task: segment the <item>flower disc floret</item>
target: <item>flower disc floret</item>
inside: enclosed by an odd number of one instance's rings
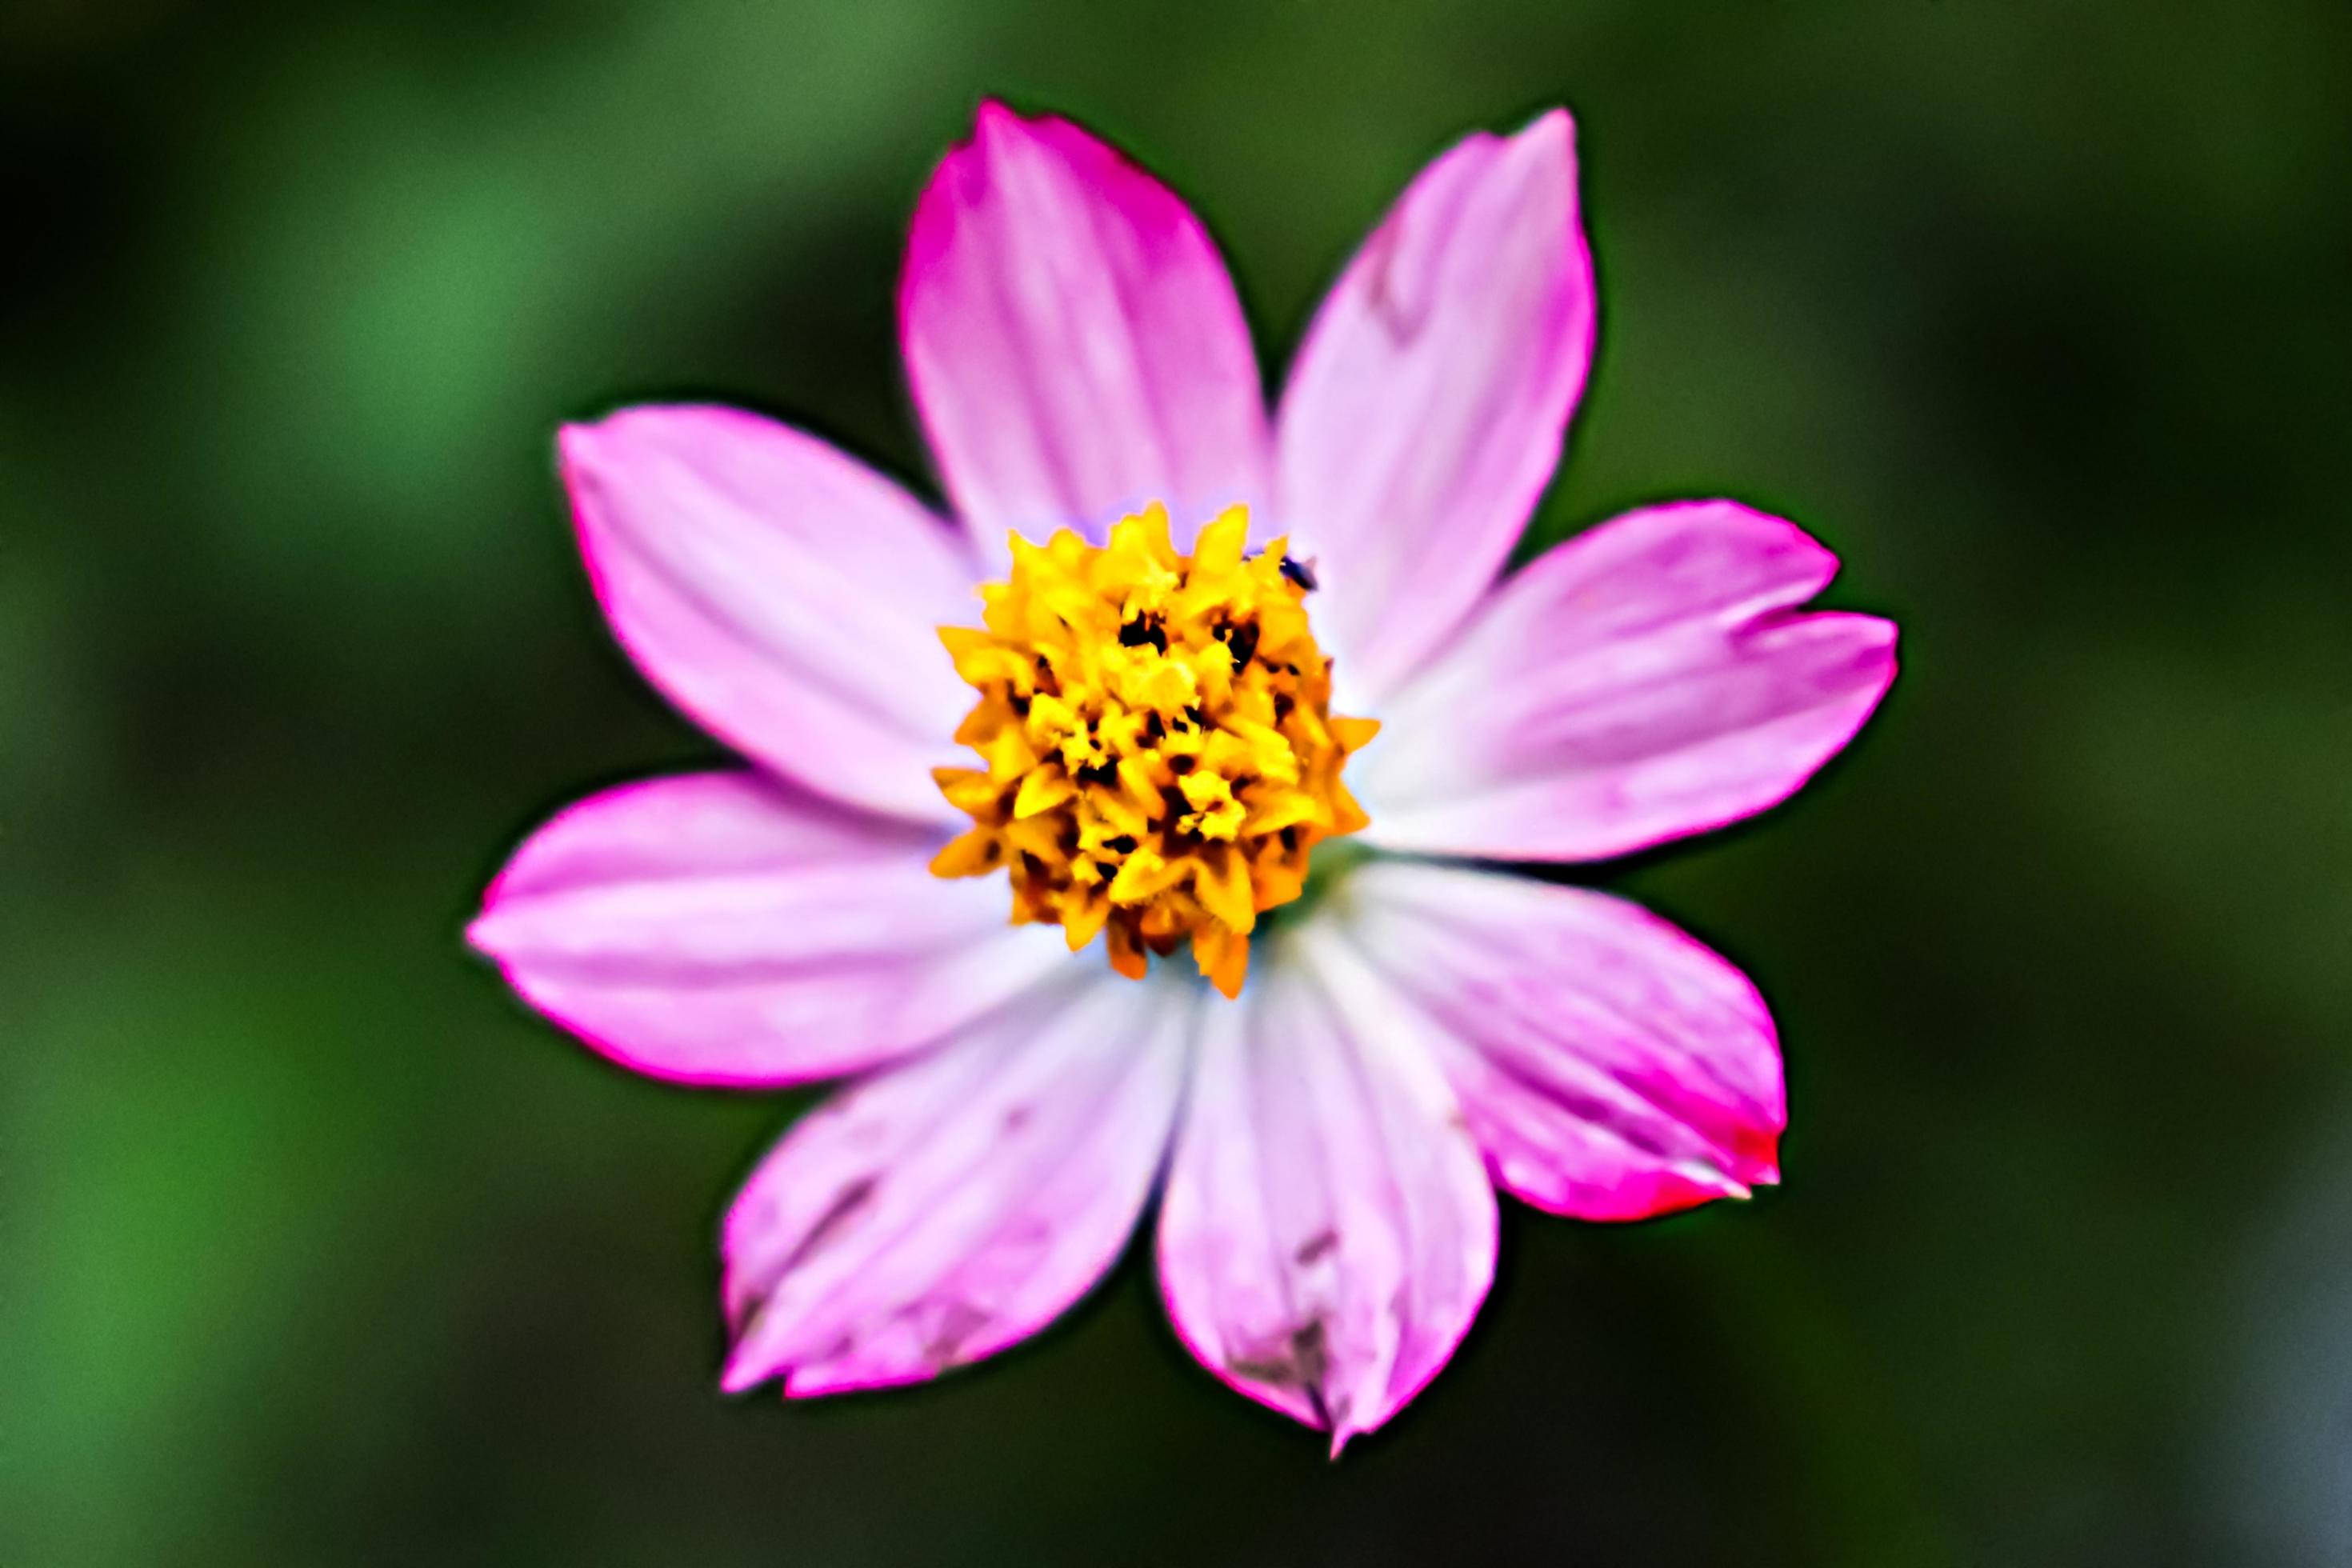
[[[1041,547],[1013,535],[1011,579],[982,588],[984,628],[942,626],[940,636],[980,698],[955,734],[985,765],[935,770],[945,797],[975,822],[932,860],[933,873],[950,879],[1009,871],[1014,923],[1059,923],[1073,952],[1104,934],[1112,968],[1134,979],[1146,973],[1146,950],[1166,956],[1189,941],[1199,970],[1229,997],[1240,992],[1257,915],[1299,897],[1316,842],[1364,827],[1368,820],[1339,778],[1348,755],[1372,739],[1378,722],[1329,714],[1330,663],[1314,640],[1304,603],[1310,575],[1288,564],[1281,541],[1246,556],[1247,510],[1235,506],[1202,528],[1192,556],[1174,552],[1163,507],[1123,519],[1099,548],[1064,530]]]

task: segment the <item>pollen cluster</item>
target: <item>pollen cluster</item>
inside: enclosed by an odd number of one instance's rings
[[[975,825],[940,851],[930,869],[947,879],[1009,870],[1014,923],[1058,922],[1075,952],[1103,933],[1113,969],[1139,980],[1150,951],[1165,957],[1188,942],[1201,972],[1229,997],[1241,990],[1257,914],[1299,897],[1314,844],[1367,824],[1339,776],[1349,754],[1372,739],[1377,722],[1329,715],[1330,666],[1312,637],[1304,603],[1311,577],[1285,556],[1281,541],[1246,557],[1247,511],[1233,508],[1202,528],[1191,557],[1175,554],[1162,507],[1121,521],[1100,548],[1065,530],[1042,547],[1013,536],[1011,579],[982,588],[984,628],[940,628],[958,671],[982,696],[955,734],[985,765],[935,770],[943,795]]]

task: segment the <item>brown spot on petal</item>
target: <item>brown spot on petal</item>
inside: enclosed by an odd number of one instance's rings
[[[1324,1322],[1318,1317],[1294,1331],[1291,1342],[1292,1354],[1302,1381],[1318,1388],[1321,1385],[1328,1370],[1326,1331]]]
[[[944,1371],[959,1363],[963,1346],[992,1321],[991,1314],[965,1300],[958,1300],[950,1303],[926,1345],[926,1354],[936,1371]]]
[[[1397,273],[1405,239],[1401,215],[1381,225],[1368,243],[1370,268],[1364,287],[1366,307],[1398,345],[1409,345],[1420,334],[1426,314],[1426,300],[1409,301],[1403,297]]]
[[[1230,1359],[1226,1364],[1232,1374],[1250,1381],[1297,1388],[1307,1400],[1318,1424],[1328,1428],[1331,1424],[1331,1412],[1322,1389],[1329,1369],[1327,1331],[1319,1317],[1294,1329],[1286,1338],[1254,1354]]]
[[[837,1191],[828,1206],[793,1247],[777,1271],[779,1276],[792,1272],[833,1237],[847,1219],[870,1202],[877,1184],[877,1178],[870,1174],[847,1182]]]
[[[1301,1245],[1294,1255],[1297,1262],[1303,1266],[1311,1265],[1330,1253],[1338,1246],[1339,1238],[1335,1231],[1326,1229]]]

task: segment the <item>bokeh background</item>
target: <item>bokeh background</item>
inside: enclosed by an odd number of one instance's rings
[[[32,1568],[126,1564],[1384,1563],[2287,1564],[2352,1562],[2352,15],[2338,0],[1875,0],[1758,5],[1365,0],[425,3],[12,0],[0,29],[0,1562]],[[1608,1229],[1507,1213],[1503,1279],[1455,1364],[1403,1418],[1342,1460],[1191,1367],[1160,1319],[1139,1257],[1040,1343],[929,1389],[803,1407],[718,1395],[713,1226],[732,1184],[805,1098],[699,1095],[627,1078],[524,1014],[457,941],[479,887],[524,829],[590,787],[714,757],[632,674],[598,624],[551,479],[551,427],[631,398],[713,395],[789,416],[928,487],[895,358],[889,307],[903,222],[931,163],[988,93],[1079,116],[1134,149],[1197,203],[1233,259],[1271,367],[1354,242],[1420,163],[1462,132],[1573,106],[1604,301],[1599,368],[1532,544],[1650,499],[1729,492],[1789,510],[1847,557],[1834,600],[1904,621],[1907,672],[1872,731],[1806,795],[1752,827],[1599,873],[1705,934],[1758,976],[1783,1023],[1795,1113],[1783,1189],[1665,1222]]]

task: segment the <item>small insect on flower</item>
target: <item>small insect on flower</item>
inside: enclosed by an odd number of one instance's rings
[[[614,1060],[654,1077],[732,1089],[855,1079],[791,1130],[751,1173],[723,1227],[729,1390],[776,1380],[794,1397],[923,1380],[1034,1334],[1102,1277],[1159,1188],[1157,1273],[1177,1334],[1215,1376],[1342,1444],[1391,1417],[1453,1353],[1493,1279],[1497,1187],[1538,1208],[1589,1220],[1634,1220],[1776,1182],[1784,1088],[1771,1017],[1738,970],[1671,925],[1617,898],[1492,868],[1602,859],[1732,822],[1780,802],[1855,734],[1895,678],[1894,626],[1868,615],[1802,611],[1838,563],[1796,525],[1725,500],[1654,506],[1596,525],[1507,576],[1503,566],[1554,467],[1591,356],[1595,307],[1567,115],[1459,142],[1415,178],[1331,289],[1270,416],[1234,289],[1205,230],[1171,193],[1082,129],[990,105],[934,174],[915,212],[898,305],[908,372],[953,518],[809,435],[722,406],[636,406],[562,433],[562,464],[591,579],[614,633],[650,680],[748,765],[622,787],[572,806],[522,844],[469,933],[527,1001]]]

